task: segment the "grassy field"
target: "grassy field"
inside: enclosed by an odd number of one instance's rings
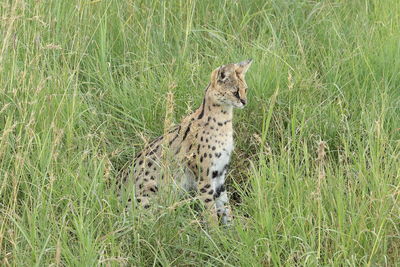
[[[121,265],[154,266],[400,266],[400,0],[303,0],[218,1],[206,0],[157,1],[123,0],[66,1],[2,0],[0,8],[0,266],[117,266]],[[198,217],[188,203],[146,214],[135,209],[128,215],[121,213],[122,204],[116,198],[114,182],[119,171],[147,141],[163,133],[167,110],[165,98],[169,92],[174,95],[173,112],[167,116],[175,123],[199,105],[211,71],[222,64],[238,61],[253,57],[254,63],[248,73],[249,103],[246,109],[236,111],[234,120],[236,148],[228,179],[236,217],[234,226],[213,228],[197,223]]]

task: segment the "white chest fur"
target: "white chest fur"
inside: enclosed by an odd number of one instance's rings
[[[213,174],[214,173],[218,173],[217,177],[213,177],[212,181],[213,183],[213,187],[216,188],[223,184],[225,180],[225,176],[229,162],[230,162],[231,154],[234,148],[233,137],[232,135],[228,135],[224,141],[222,143],[223,145],[218,149],[218,153],[220,153],[220,157],[214,157],[213,160],[211,168]]]
[[[225,167],[225,165],[229,163],[231,155],[232,152],[234,147],[233,138],[230,136],[225,140],[224,145],[221,146],[219,150],[218,148],[220,154],[222,155],[219,157],[215,157],[213,161],[214,168],[213,169],[222,171],[221,170]]]

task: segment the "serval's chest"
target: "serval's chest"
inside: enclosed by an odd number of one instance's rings
[[[232,152],[234,148],[234,145],[232,132],[222,132],[219,134],[217,134],[221,137],[216,139],[218,141],[214,144],[216,147],[214,155],[215,156],[211,162],[211,165],[214,170],[217,170],[221,172],[226,167],[230,160]]]

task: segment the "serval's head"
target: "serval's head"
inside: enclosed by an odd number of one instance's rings
[[[214,70],[211,75],[211,82],[209,90],[209,95],[217,104],[228,105],[238,108],[242,108],[246,105],[247,101],[247,91],[248,87],[245,81],[245,74],[249,68],[252,62],[252,58],[238,63],[224,65]]]

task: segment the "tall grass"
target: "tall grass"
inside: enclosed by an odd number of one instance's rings
[[[346,266],[397,266],[400,258],[400,166],[400,2],[395,0],[311,1],[270,0],[266,1],[124,1],[112,0],[42,1],[17,0],[0,2],[0,265],[34,266],[53,265],[218,266],[323,265]],[[255,61],[247,76],[250,103],[247,108],[236,112],[234,121],[236,149],[228,179],[236,217],[232,228],[210,228],[197,222],[190,203],[185,203],[174,209],[160,209],[152,215],[135,210],[129,215],[121,213],[122,204],[116,198],[114,183],[117,173],[134,155],[144,141],[163,133],[168,91],[173,94],[173,114],[167,114],[168,120],[176,123],[199,104],[211,70],[220,65],[253,57]]]

